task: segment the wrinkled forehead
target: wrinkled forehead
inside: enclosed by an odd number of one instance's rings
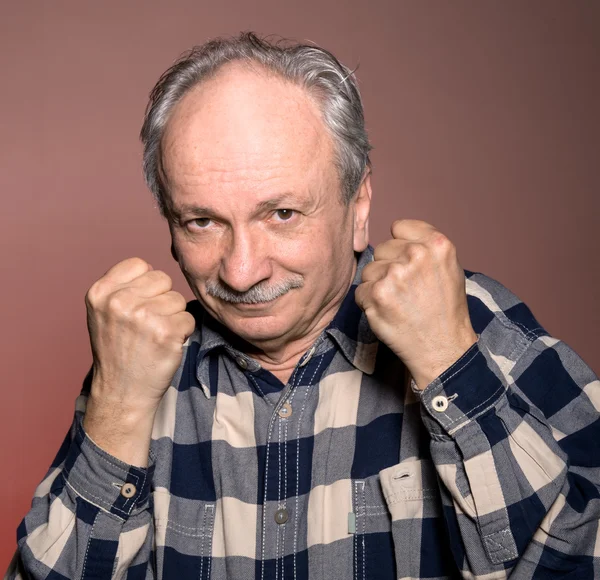
[[[181,176],[211,172],[240,172],[250,174],[265,168],[277,166],[292,171],[307,171],[320,164],[325,168],[332,166],[333,160],[331,138],[325,127],[318,104],[304,89],[275,75],[232,64],[186,94],[173,110],[162,140],[162,163],[165,176],[170,184],[176,184]]]

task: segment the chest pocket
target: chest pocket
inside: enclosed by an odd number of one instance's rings
[[[158,578],[185,580],[189,579],[200,580],[209,580],[211,575],[212,548],[215,514],[215,503],[177,497],[159,489],[153,492],[155,531],[155,553]]]
[[[354,580],[368,580],[372,578],[396,578],[396,570],[392,537],[391,515],[382,492],[379,474],[362,479],[352,479],[352,512],[349,516],[349,531],[353,531]]]
[[[391,514],[395,558],[397,565],[397,577],[454,577],[456,570],[449,545],[448,533],[444,522],[440,488],[435,467],[431,459],[409,459],[380,472],[382,489]]]

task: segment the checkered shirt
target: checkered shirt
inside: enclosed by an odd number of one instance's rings
[[[373,259],[371,247],[361,255],[355,281],[331,324],[300,360],[286,386],[226,339],[227,333],[193,301],[187,306],[197,319],[197,329],[187,343],[182,363],[163,399],[154,423],[149,468],[143,469],[123,463],[97,447],[81,428],[90,376],[77,402],[73,425],[18,530],[18,548],[6,578],[85,579],[310,580],[477,579],[600,578],[600,381],[569,346],[545,332],[526,305],[504,286],[479,272],[464,271],[468,305],[478,342],[420,393],[399,359],[375,337],[353,297],[364,264]]]

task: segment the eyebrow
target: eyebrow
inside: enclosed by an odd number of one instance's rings
[[[287,204],[292,203],[292,205],[297,205],[301,203],[301,201],[297,199],[290,193],[285,193],[265,201],[261,202],[257,205],[257,213],[262,213],[260,212],[266,211],[285,208]]]
[[[214,217],[214,212],[210,208],[193,204],[184,204],[179,207],[170,207],[170,213],[178,219],[185,215],[196,215],[209,216]]]

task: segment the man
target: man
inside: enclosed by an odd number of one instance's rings
[[[173,253],[197,299],[187,306],[165,275],[140,258],[127,259],[110,269],[87,293],[88,324],[95,363],[77,405],[75,423],[18,531],[19,548],[7,577],[38,578],[362,579],[385,578],[598,578],[600,496],[598,380],[571,348],[548,335],[524,304],[497,281],[460,268],[453,244],[430,224],[413,220],[394,221],[391,239],[373,250],[367,245],[371,196],[369,149],[359,94],[350,71],[323,49],[304,45],[275,46],[248,33],[234,39],[213,41],[194,50],[163,75],[153,91],[142,131],[145,176],[170,227]]]

